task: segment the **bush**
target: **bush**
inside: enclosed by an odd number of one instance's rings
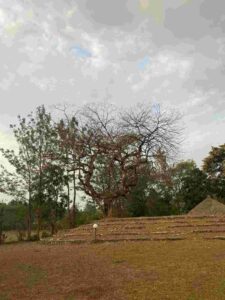
[[[36,234],[32,235],[31,234],[30,241],[38,241],[39,239],[38,235]]]
[[[17,240],[19,241],[23,241],[25,238],[25,232],[20,230],[18,230],[17,233]]]
[[[94,220],[98,220],[102,218],[103,217],[102,213],[98,211],[92,212],[87,211],[83,210],[85,211],[79,211],[76,216],[76,225],[79,226],[84,224],[88,224],[93,222]]]
[[[41,238],[47,238],[53,236],[49,233],[51,232],[43,231],[41,235]]]
[[[5,241],[7,237],[6,234],[2,233],[0,235],[0,244],[3,244]]]
[[[56,224],[57,229],[59,230],[63,230],[68,229],[70,228],[70,224],[69,219],[67,214],[65,214],[65,215],[62,219],[57,221]]]

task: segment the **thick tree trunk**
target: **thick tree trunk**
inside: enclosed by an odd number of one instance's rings
[[[56,231],[55,230],[55,224],[53,223],[51,223],[51,235],[53,236],[54,235]]]
[[[71,218],[70,203],[70,188],[69,177],[69,173],[67,169],[67,180],[66,184],[67,190],[67,220],[69,228],[71,224]]]
[[[40,239],[41,221],[41,206],[43,202],[43,188],[42,184],[43,176],[43,163],[44,165],[43,158],[43,152],[42,145],[40,145],[39,150],[39,182],[38,199],[37,217],[37,236],[38,240]]]
[[[1,245],[4,241],[3,228],[3,223],[4,209],[2,208],[0,208],[0,243]]]
[[[29,240],[31,239],[32,223],[32,211],[31,204],[31,200],[30,191],[29,193],[28,208],[28,212],[27,227],[27,239]]]
[[[105,218],[109,218],[112,217],[112,205],[108,200],[104,200],[104,216]]]
[[[32,214],[31,197],[31,175],[29,171],[29,180],[28,185],[29,183],[28,189],[29,187],[28,194],[28,209],[27,226],[27,240],[31,240],[32,223]]]
[[[31,240],[31,229],[32,231],[31,226],[31,218],[29,213],[28,211],[27,225],[27,240]]]
[[[116,217],[119,217],[120,218],[124,216],[124,209],[122,203],[122,201],[121,200],[117,200],[117,202],[115,204],[116,213]]]
[[[40,239],[40,235],[41,225],[41,209],[39,208],[37,208],[36,212],[37,226],[37,235],[38,241]]]
[[[74,203],[73,204],[71,212],[70,224],[70,228],[74,228],[75,226],[76,213],[76,209]]]
[[[54,235],[56,232],[56,213],[55,209],[52,209],[51,212],[51,235]]]
[[[0,223],[0,244],[4,243],[3,242],[3,236],[2,227]]]
[[[76,182],[75,171],[73,171],[73,202],[71,216],[71,225],[70,223],[71,228],[74,228],[75,227],[76,215]]]

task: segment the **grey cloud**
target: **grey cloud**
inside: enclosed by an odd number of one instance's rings
[[[20,51],[19,46],[18,44],[15,44],[10,47],[8,47],[0,42],[1,68],[5,66],[5,70],[6,69],[10,71],[13,71],[19,67],[21,61],[26,60],[27,58],[25,54]]]
[[[209,30],[209,21],[200,16],[199,9],[199,4],[201,0],[197,1],[193,1],[187,5],[183,5],[177,8],[169,8],[166,13],[165,21],[164,23],[166,28],[167,28],[178,38],[186,38],[198,40],[200,38],[208,34]]]
[[[129,23],[131,23],[133,19],[133,15],[128,10],[127,5],[127,1],[115,0],[111,1],[99,0],[84,0],[85,4],[86,12],[93,21],[104,25],[115,26],[120,26]]]
[[[195,81],[195,86],[196,86],[209,89],[216,89],[222,92],[224,91],[225,74],[219,70],[217,69],[211,70],[207,69],[209,70],[205,70],[205,78],[202,78]]]
[[[202,4],[200,8],[200,15],[206,19],[210,20],[211,21],[213,26],[219,27],[220,30],[225,31],[225,19],[224,15],[225,9],[225,2],[222,0],[213,1],[209,0],[205,0]]]

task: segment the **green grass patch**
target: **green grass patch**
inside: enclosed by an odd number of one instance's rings
[[[218,289],[218,293],[222,296],[224,296],[225,299],[225,279],[223,279],[220,284]]]
[[[120,264],[126,262],[125,260],[113,260],[113,263],[116,264]]]
[[[0,293],[0,300],[9,300],[9,296],[8,298],[7,294],[3,293]]]
[[[65,300],[76,300],[77,298],[73,295],[71,295],[67,297],[66,296]]]
[[[191,295],[186,299],[189,300],[197,300],[200,299],[195,296],[195,295]]]
[[[29,264],[20,264],[19,266],[18,264],[18,269],[22,271],[25,275],[25,282],[28,288],[31,288],[38,284],[38,283],[46,277],[46,272],[45,272],[41,269],[35,266],[33,266]]]

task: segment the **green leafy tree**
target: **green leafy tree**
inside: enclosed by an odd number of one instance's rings
[[[173,201],[174,211],[177,211],[177,213],[186,213],[199,203],[204,199],[205,199],[208,193],[208,182],[206,174],[198,168],[193,160],[189,160],[187,161],[183,161],[175,165],[172,170],[173,192],[172,190],[173,196]]]
[[[145,164],[139,171],[138,181],[137,185],[133,188],[131,192],[129,201],[127,203],[128,214],[135,217],[140,216],[170,215],[172,213],[171,200],[172,199],[171,188],[172,183],[171,180],[171,169],[169,164],[168,164],[166,155],[164,151],[159,148],[154,156],[151,161]]]
[[[140,175],[136,186],[131,192],[129,201],[127,201],[126,207],[127,211],[130,216],[135,217],[145,216],[149,215],[148,197],[147,190],[149,182],[149,178],[148,177],[144,175]]]
[[[53,203],[59,201],[59,195],[63,189],[62,180],[63,169],[60,159],[60,147],[57,129],[49,113],[47,113],[44,106],[40,106],[26,118],[18,117],[19,125],[11,125],[18,145],[18,153],[13,150],[7,150],[1,149],[3,155],[15,169],[11,173],[2,166],[1,182],[3,186],[4,191],[13,197],[13,199],[28,203],[28,239],[30,239],[31,231],[31,227],[32,213],[35,212],[37,223],[37,235],[40,236],[40,231],[43,208],[47,206],[54,206]],[[47,201],[49,205],[45,205]]]
[[[39,106],[36,110],[35,116],[29,120],[29,125],[32,129],[34,138],[32,141],[32,147],[35,159],[34,169],[33,170],[35,174],[34,187],[34,199],[37,224],[37,235],[40,236],[41,223],[43,211],[45,207],[52,207],[51,212],[51,219],[52,229],[55,218],[54,216],[56,213],[55,208],[60,200],[60,194],[63,189],[62,180],[64,171],[61,162],[61,151],[57,129],[53,121],[50,113],[47,113],[44,106]]]
[[[209,181],[210,185],[209,186],[210,190],[209,192],[224,202],[225,200],[225,144],[224,144],[217,147],[212,147],[212,148],[208,155],[203,161],[203,171],[207,174]]]
[[[51,234],[54,234],[56,231],[56,223],[58,218],[62,216],[65,212],[65,208],[64,193],[64,170],[60,164],[55,165],[50,163],[44,171],[44,194],[45,200],[42,205],[42,216],[43,220],[46,220],[47,224],[49,224],[51,228]]]
[[[26,221],[27,215],[27,204],[19,201],[12,201],[4,205],[4,215],[3,219],[4,227],[5,230],[25,230],[27,225],[27,219]]]
[[[69,117],[64,108],[63,113],[64,111],[65,120],[61,119],[57,126],[57,129],[60,137],[61,153],[60,158],[64,171],[64,182],[66,186],[67,191],[67,195],[64,197],[67,201],[67,212],[69,224],[71,228],[75,227],[76,223],[76,200],[77,190],[79,190],[79,186],[77,176],[78,167],[77,152],[77,140],[76,138],[78,134],[78,120],[74,117]],[[72,208],[70,207],[72,202]]]
[[[85,205],[84,209],[77,209],[77,217],[76,219],[77,225],[86,224],[90,223],[94,220],[98,220],[98,219],[102,218],[102,214],[100,210],[96,207],[95,203],[91,202],[92,201],[87,201],[86,205]]]
[[[6,149],[0,149],[3,155],[8,161],[13,168],[13,172],[9,172],[4,166],[1,166],[1,183],[4,188],[4,192],[11,196],[15,200],[22,201],[28,203],[27,222],[27,230],[28,240],[31,236],[32,220],[32,206],[34,190],[33,188],[33,184],[35,177],[34,169],[35,163],[35,158],[33,146],[34,136],[34,132],[33,128],[26,123],[26,119],[18,116],[19,125],[9,125],[13,130],[14,135],[17,142],[18,147],[18,151]]]

